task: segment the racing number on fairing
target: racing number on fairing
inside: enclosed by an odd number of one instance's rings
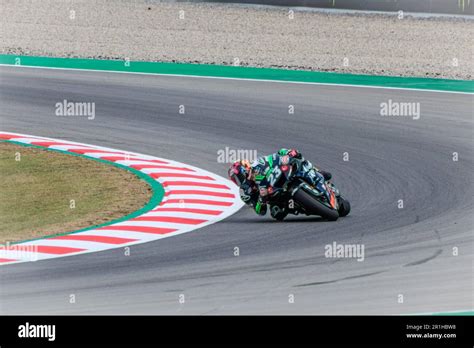
[[[270,186],[274,186],[277,181],[282,173],[281,168],[280,170],[279,166],[275,166],[268,180],[270,185]]]

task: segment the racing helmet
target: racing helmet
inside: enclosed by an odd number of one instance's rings
[[[241,160],[233,163],[231,167],[228,172],[229,177],[236,185],[240,187],[247,179],[251,170],[251,166],[249,161],[247,160]]]

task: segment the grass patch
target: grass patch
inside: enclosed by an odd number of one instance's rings
[[[95,225],[109,222],[129,214],[143,207],[150,199],[152,195],[151,186],[130,172],[107,164],[81,157],[3,142],[0,142],[0,244],[67,232]]]

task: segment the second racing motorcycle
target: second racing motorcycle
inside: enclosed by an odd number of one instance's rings
[[[281,221],[289,214],[295,214],[318,215],[330,221],[334,221],[349,214],[351,207],[349,202],[341,196],[339,191],[331,181],[325,181],[323,175],[314,168],[306,165],[300,160],[296,159],[287,165],[281,165],[273,167],[271,178],[272,185],[269,191],[269,204],[273,214],[276,219]]]

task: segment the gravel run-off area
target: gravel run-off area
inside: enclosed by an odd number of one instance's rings
[[[465,19],[397,17],[399,15],[361,14],[334,14],[290,8],[213,4],[175,3],[135,0],[0,0],[2,22],[0,29],[1,53],[6,54],[141,60],[147,61],[183,62],[280,68],[384,75],[434,77],[470,80],[473,76],[473,36],[474,20]]]

